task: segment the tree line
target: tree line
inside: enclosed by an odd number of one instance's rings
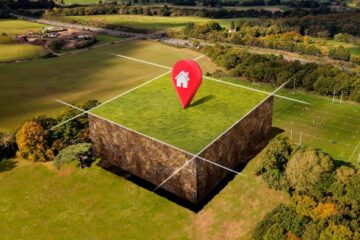
[[[272,84],[277,86],[293,78],[296,83],[296,87],[302,88],[308,91],[313,91],[319,94],[327,96],[338,95],[342,95],[353,101],[360,102],[360,73],[350,73],[329,65],[323,66],[313,63],[302,64],[298,61],[285,61],[282,56],[269,55],[265,54],[254,54],[245,50],[223,46],[218,44],[214,46],[205,46],[203,50],[214,62],[225,69],[226,73],[234,77],[244,77],[250,80],[260,82]]]
[[[261,176],[270,188],[287,192],[290,196],[290,203],[279,205],[264,217],[262,221],[257,224],[252,236],[254,240],[269,239],[292,239],[323,240],[334,239],[351,240],[360,238],[360,170],[349,164],[342,162],[337,162],[328,154],[320,150],[296,146],[290,142],[286,136],[279,135],[266,146],[264,154],[257,170],[257,174]]]
[[[183,32],[184,37],[196,38],[214,42],[227,42],[229,43],[277,49],[317,56],[328,56],[333,59],[347,61],[351,61],[355,63],[359,62],[359,56],[352,56],[349,50],[345,49],[342,45],[336,46],[329,46],[324,34],[322,39],[312,40],[310,36],[301,34],[299,28],[285,25],[278,25],[275,21],[256,24],[262,20],[253,22],[245,21],[240,21],[236,23],[232,22],[231,27],[232,32],[227,31],[215,22],[210,24],[200,24],[188,23]],[[360,44],[359,38],[347,33],[336,33],[333,37],[337,40],[346,43]],[[213,26],[218,25],[217,28]]]

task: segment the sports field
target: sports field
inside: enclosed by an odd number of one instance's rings
[[[242,117],[268,96],[267,94],[260,93],[205,79],[204,80],[191,105],[187,109],[182,109],[171,80],[170,74],[167,75],[133,91],[110,102],[92,111],[95,114],[110,120],[124,126],[135,130],[195,154],[207,145],[214,139]]]
[[[140,29],[153,30],[179,30],[183,28],[186,24],[190,22],[199,23],[205,23],[211,21],[216,21],[224,27],[229,28],[232,21],[236,22],[240,20],[246,20],[250,21],[256,18],[241,18],[219,19],[213,19],[197,17],[171,17],[171,19],[168,17],[154,16],[132,15],[96,15],[94,16],[68,16],[63,18],[67,19],[76,20],[78,23],[94,25],[98,25],[102,26],[107,24],[116,25],[134,28]]]
[[[340,98],[335,98],[334,104],[330,97],[324,97],[307,93],[300,90],[293,92],[290,82],[288,88],[284,88],[278,92],[279,95],[307,102],[309,105],[287,100],[277,97],[275,99],[273,117],[273,127],[280,129],[285,132],[292,139],[294,143],[299,143],[321,149],[332,155],[335,159],[350,162],[355,165],[359,165],[360,143],[360,126],[359,122],[360,116],[360,104],[345,102],[339,102]],[[225,79],[228,81],[245,86],[270,92],[275,88],[268,85],[253,83],[231,79]]]

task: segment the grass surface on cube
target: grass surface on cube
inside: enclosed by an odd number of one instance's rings
[[[259,103],[266,98],[266,94],[256,92],[225,84],[204,79],[202,84],[189,107],[183,110],[172,83],[170,75],[165,76],[150,83],[114,100],[92,111],[93,113],[109,120],[147,135],[192,153],[196,153],[200,151],[252,109]]]

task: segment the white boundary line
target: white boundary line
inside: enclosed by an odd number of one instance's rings
[[[360,145],[360,140],[359,142],[355,149],[351,155],[349,159],[351,162],[352,157],[353,157]]]
[[[112,98],[105,101],[91,109],[87,110],[90,111],[100,107],[116,99],[133,91],[150,83],[170,73],[172,71],[168,71],[143,83],[116,96],[115,96]],[[153,64],[149,62],[121,55],[113,54],[113,55],[140,62],[153,65],[160,67],[164,67],[168,69],[168,67],[156,64]],[[84,112],[81,113],[65,121],[60,123],[55,126],[54,126],[49,130],[53,130],[58,127],[86,113]],[[206,56],[207,55],[201,55],[193,59],[196,61]]]
[[[274,96],[292,101],[308,105],[312,105],[310,103],[303,101],[295,99],[280,95],[276,94],[269,93],[269,92],[253,88],[245,86],[238,84],[236,84],[217,79],[207,76],[203,76],[203,78],[221,83],[237,87],[242,88],[253,91],[270,95],[274,95]],[[135,58],[129,57],[123,55],[111,53],[114,55],[123,58],[139,62],[155,66],[170,70],[173,68],[170,68],[170,67],[162,65],[147,61]],[[200,57],[193,59],[196,61],[205,56],[206,55],[201,55]]]
[[[170,147],[187,154],[198,158],[202,160],[222,168],[226,170],[230,171],[239,175],[243,175],[242,173],[238,172],[219,164],[204,158],[197,156],[192,153],[189,152],[170,144],[150,136],[127,127],[110,120],[93,113],[89,112],[93,109],[87,111],[58,99],[56,99],[56,101],[67,106],[71,107],[83,112],[84,115],[86,113],[92,115],[115,125],[138,134],[142,136]]]

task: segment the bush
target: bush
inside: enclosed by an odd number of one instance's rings
[[[17,146],[15,140],[15,136],[12,134],[0,133],[0,160],[4,158],[11,158],[15,156],[17,150]]]
[[[348,61],[350,60],[350,51],[346,49],[341,45],[335,48],[331,49],[330,49],[329,53],[329,57],[335,59],[339,60]]]
[[[287,234],[291,232],[297,236],[301,236],[304,230],[305,225],[308,221],[307,219],[297,214],[293,207],[282,204],[280,204],[263,218],[258,224],[255,229],[253,235],[253,240],[274,239],[286,239]],[[274,238],[265,238],[272,236]],[[276,234],[276,238],[274,237]]]
[[[288,162],[285,172],[286,178],[291,188],[297,191],[302,192],[310,191],[319,181],[321,178],[322,174],[331,172],[334,168],[334,164],[332,158],[327,154],[319,150],[300,149],[294,153]]]
[[[91,144],[89,143],[79,143],[81,144],[72,145],[60,151],[58,155],[55,158],[53,163],[56,168],[59,169],[64,165],[71,162],[75,161],[79,161],[79,163],[81,167],[82,168],[86,166],[90,166],[93,161],[93,158],[91,148]]]
[[[43,127],[38,123],[34,121],[26,121],[17,133],[16,136],[16,142],[18,146],[18,150],[16,154],[18,157],[26,159],[33,161],[38,161],[42,162],[54,159],[53,158],[53,153],[51,149],[47,149],[46,133]]]
[[[62,46],[62,41],[59,39],[55,39],[48,41],[46,44],[46,45],[50,50],[55,51],[55,52],[60,50]]]

